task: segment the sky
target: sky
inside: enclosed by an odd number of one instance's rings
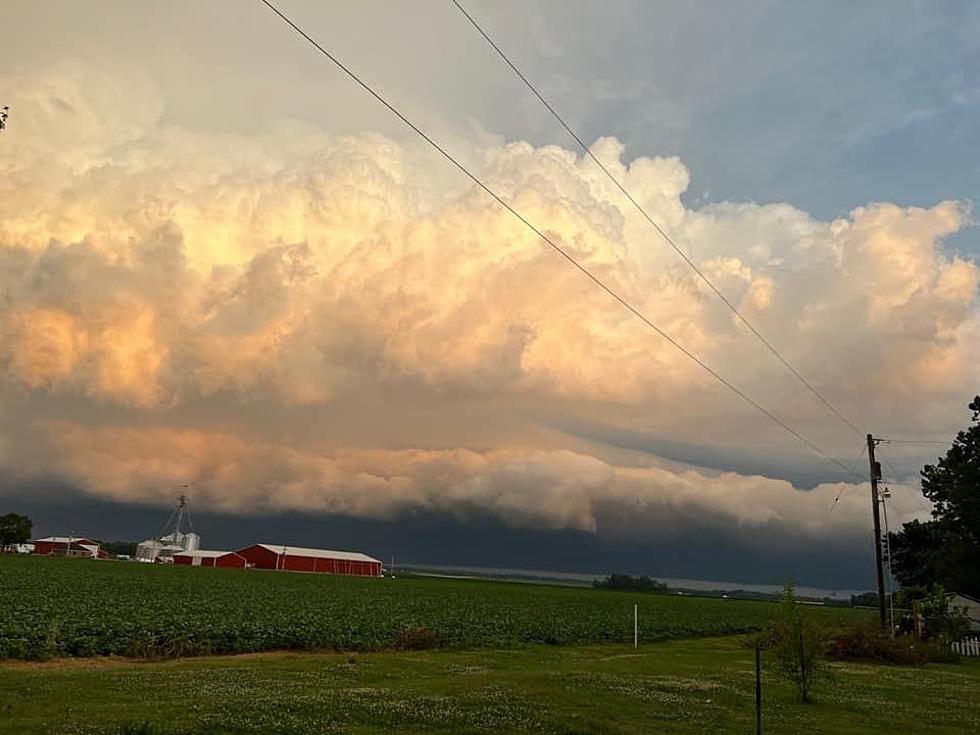
[[[874,579],[863,433],[946,442],[970,420],[966,406],[980,385],[980,235],[972,211],[980,186],[980,150],[970,134],[980,123],[980,11],[974,3],[468,3],[464,4],[657,222],[790,363],[859,430],[852,430],[793,377],[693,274],[448,2],[346,4],[282,0],[281,8],[479,176],[506,201],[726,380],[835,461],[829,461],[735,395],[600,290],[257,3],[14,2],[3,10],[8,29],[0,94],[11,115],[0,137],[0,508],[31,513],[38,531],[137,540],[156,532],[187,482],[206,547],[265,541],[357,549],[410,562],[649,574],[859,588]],[[941,446],[883,444],[891,526],[930,513],[915,478]]]

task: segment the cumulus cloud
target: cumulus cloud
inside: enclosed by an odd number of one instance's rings
[[[484,194],[461,180],[454,188],[436,184],[417,148],[371,134],[336,137],[294,120],[257,136],[205,135],[164,125],[154,90],[119,81],[84,66],[6,82],[17,117],[0,142],[0,427],[5,470],[62,476],[92,493],[124,500],[169,503],[173,485],[194,480],[210,507],[229,511],[296,510],[388,517],[418,510],[492,513],[516,525],[597,529],[605,507],[699,507],[736,523],[789,525],[820,535],[836,484],[802,491],[782,480],[684,467],[639,452],[626,457],[542,428],[555,417],[572,416],[734,447],[787,446],[787,440],[578,274]],[[620,143],[604,137],[593,150],[788,359],[851,416],[892,430],[946,433],[962,421],[961,403],[980,377],[977,264],[944,253],[941,241],[970,222],[969,207],[958,201],[917,209],[874,203],[828,223],[786,204],[684,205],[690,173],[675,157],[624,161]],[[853,455],[856,444],[776,363],[657,238],[591,162],[559,147],[514,142],[482,151],[482,173],[493,188],[675,337],[749,393],[834,451]],[[836,516],[858,526],[866,513],[863,502]],[[923,512],[911,499],[899,514]]]

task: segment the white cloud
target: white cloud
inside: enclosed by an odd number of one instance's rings
[[[556,416],[581,416],[706,442],[746,447],[786,440],[564,262],[477,188],[434,183],[418,152],[373,134],[335,138],[304,124],[284,121],[274,134],[254,137],[204,135],[162,125],[154,92],[80,68],[23,79],[11,103],[21,121],[0,139],[0,399],[17,417],[0,436],[22,471],[61,474],[93,493],[160,503],[174,483],[197,480],[215,509],[305,509],[382,517],[412,509],[491,512],[515,524],[594,529],[603,504],[696,505],[739,523],[777,523],[819,533],[834,487],[804,493],[779,480],[679,469],[647,458],[631,468],[598,446],[589,447],[531,428]],[[833,222],[820,222],[790,205],[720,204],[691,210],[681,200],[690,176],[678,158],[622,160],[622,146],[604,137],[594,150],[794,365],[852,417],[882,426],[946,432],[960,423],[966,395],[980,378],[976,264],[944,255],[939,243],[968,222],[969,210],[956,201],[919,209],[874,203]],[[825,410],[801,389],[658,239],[591,162],[559,148],[515,143],[483,150],[483,175],[504,197],[680,341],[777,413],[836,450],[852,451]],[[857,506],[838,514],[854,525],[867,513]]]

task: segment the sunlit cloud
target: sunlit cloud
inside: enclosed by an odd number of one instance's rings
[[[292,120],[261,136],[217,136],[165,126],[158,94],[136,81],[120,82],[86,66],[5,81],[19,118],[0,142],[0,400],[8,418],[0,426],[7,472],[60,476],[92,494],[127,501],[167,504],[174,483],[194,481],[211,508],[236,512],[293,510],[387,518],[418,510],[492,514],[514,525],[598,530],[605,507],[691,506],[741,524],[777,524],[817,535],[862,527],[867,505],[843,502],[830,529],[824,521],[839,485],[800,490],[782,480],[678,466],[654,456],[612,457],[606,449],[526,429],[566,414],[745,448],[787,440],[563,261],[485,194],[461,181],[447,192],[434,185],[416,150],[374,134],[338,137]],[[980,379],[977,264],[943,253],[942,240],[971,222],[967,204],[949,201],[920,209],[873,203],[827,223],[787,204],[722,203],[694,209],[683,202],[690,174],[678,158],[624,159],[620,143],[603,137],[593,150],[797,368],[851,415],[893,427],[947,432],[961,421],[965,392]],[[502,196],[691,350],[793,424],[810,430],[835,453],[853,454],[854,443],[757,343],[658,239],[591,162],[561,148],[515,142],[482,150],[482,174]],[[899,515],[927,510],[911,499]]]

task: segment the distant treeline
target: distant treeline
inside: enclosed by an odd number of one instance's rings
[[[736,589],[732,590],[698,590],[683,588],[676,591],[693,596],[765,601],[780,601],[780,593]],[[812,604],[819,604],[836,607],[877,607],[877,595],[873,591],[844,598],[819,597],[803,595],[793,595],[796,600]]]
[[[850,605],[853,607],[878,607],[879,603],[879,599],[876,592],[865,592],[857,595],[852,595],[850,599]]]
[[[613,574],[602,580],[598,579],[593,582],[593,587],[601,589],[635,591],[648,592],[668,592],[669,588],[667,584],[658,581],[647,576],[634,577],[629,575]]]
[[[123,541],[110,541],[108,542],[101,542],[101,548],[108,554],[112,556],[135,556],[137,544],[137,542]]]
[[[599,589],[650,592],[674,592],[678,594],[700,597],[766,601],[779,601],[780,593],[737,589],[728,590],[724,589],[708,590],[685,588],[670,588],[667,584],[644,575],[637,577],[621,574],[614,574],[602,579],[598,579],[593,582],[593,587]],[[844,598],[821,598],[809,596],[795,596],[799,601],[836,607],[877,606],[877,595],[873,591],[852,596],[848,599]]]

